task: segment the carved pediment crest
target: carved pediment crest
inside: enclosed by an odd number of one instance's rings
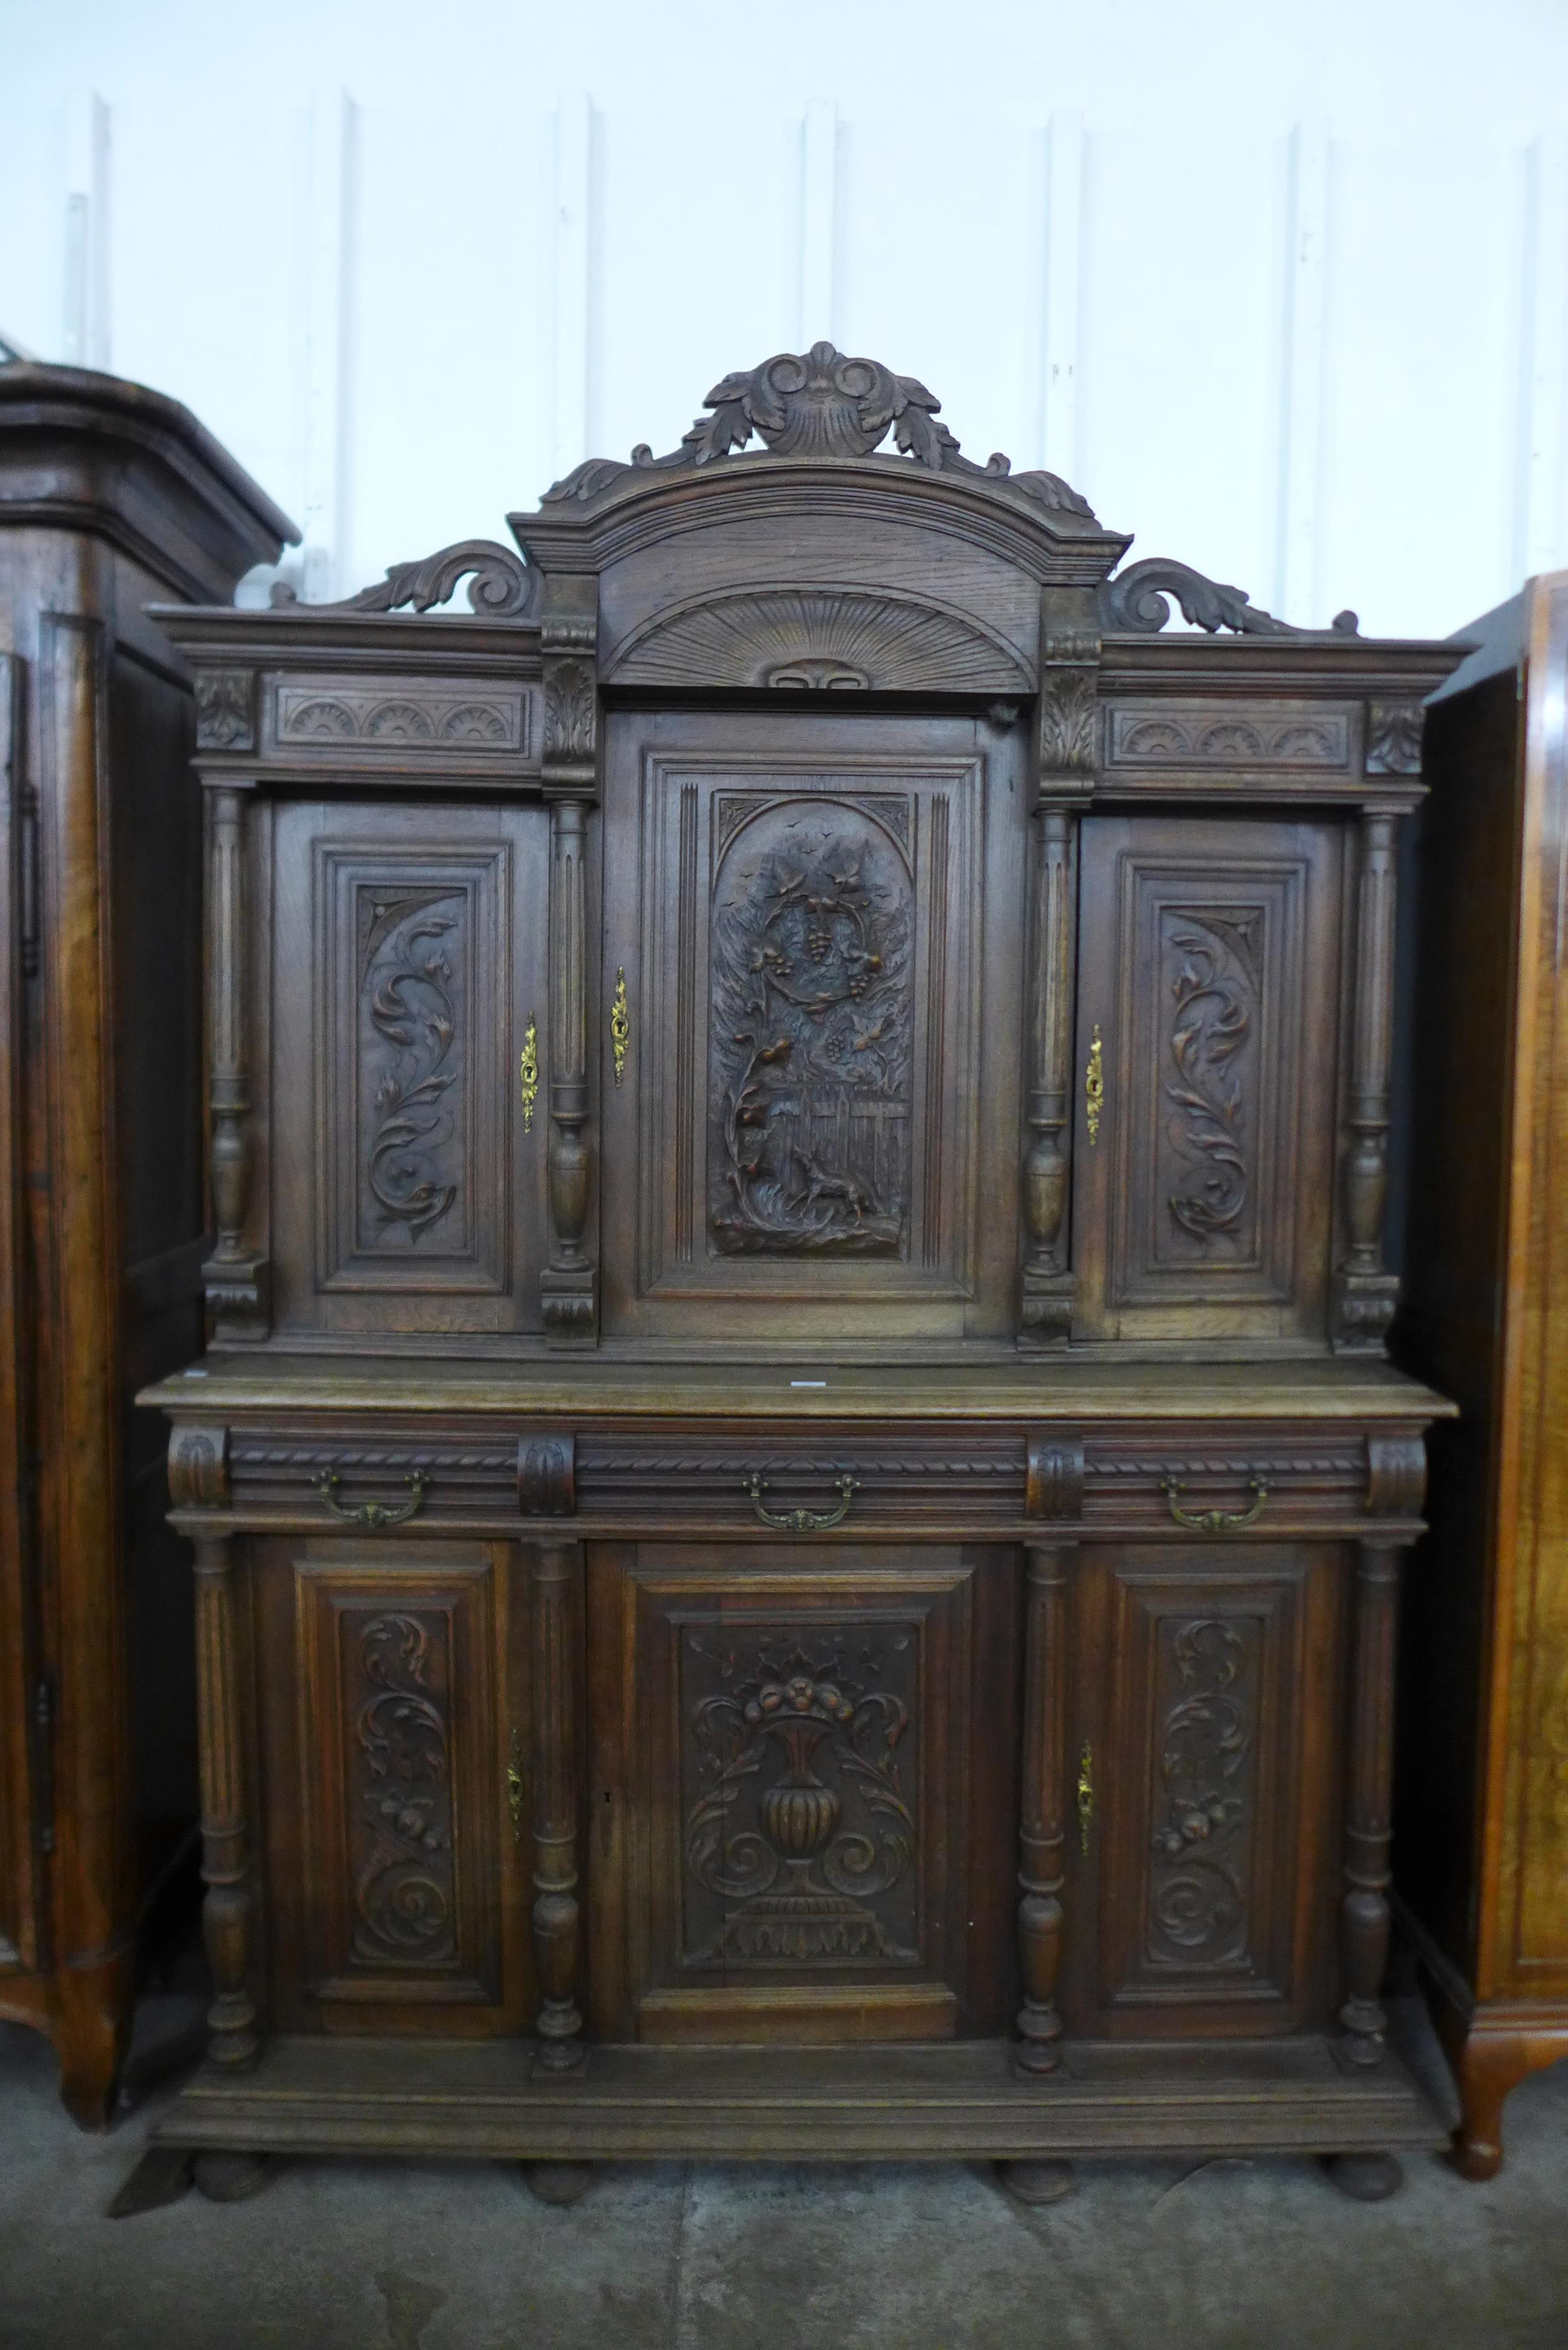
[[[857,462],[878,450],[891,429],[896,452],[934,472],[957,473],[1003,483],[1044,507],[1093,521],[1089,504],[1057,476],[1042,471],[1012,475],[1009,458],[995,453],[983,467],[962,455],[957,437],[939,420],[940,402],[918,379],[896,374],[880,361],[843,354],[831,342],[818,341],[805,354],[779,353],[753,369],[726,375],[705,397],[706,414],[697,419],[677,449],[656,458],[646,443],[634,449],[629,464],[592,458],[550,487],[541,504],[593,500],[639,470],[699,467],[743,449],[756,436],[769,454],[787,458]]]

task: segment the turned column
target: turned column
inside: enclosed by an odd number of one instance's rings
[[[1020,1321],[1021,1344],[1065,1343],[1071,1327],[1072,1284],[1065,1262],[1066,1214],[1071,1170],[1071,1026],[1075,953],[1075,856],[1077,816],[1062,803],[1053,801],[1035,812],[1033,936],[1034,951],[1030,989],[1029,1068],[1025,1104],[1026,1143],[1023,1166],[1025,1248]]]
[[[586,1240],[591,1185],[587,1048],[587,974],[599,960],[589,947],[587,873],[587,817],[597,794],[597,579],[594,575],[546,575],[541,615],[544,713],[541,781],[552,814],[548,934],[550,1003],[547,1168],[552,1252],[541,1280],[541,1311],[546,1342],[555,1345],[592,1345],[597,1334],[597,1268]]]
[[[579,1545],[575,1544],[542,1544],[535,1551],[533,1566],[534,1882],[533,1931],[540,1995],[535,2071],[549,2074],[570,2072],[583,2063],[582,2019],[574,2000],[579,1961],[577,1712],[578,1632],[581,1612]]]
[[[1359,1542],[1354,1584],[1349,1755],[1341,1932],[1342,1963],[1346,1997],[1339,2016],[1345,2032],[1338,2047],[1345,2061],[1363,2067],[1376,2064],[1384,2056],[1386,2020],[1379,1998],[1388,1951],[1395,1647],[1401,1544],[1382,1539]]]
[[[197,1664],[201,1726],[200,1743],[204,1939],[216,1994],[208,2014],[210,2060],[223,2066],[243,2067],[254,2063],[258,2051],[256,2011],[248,1989],[254,1902],[244,1797],[243,1721],[231,1540],[226,1536],[197,1533],[194,1536]]]
[[[1063,1785],[1066,1692],[1065,1578],[1072,1545],[1031,1546],[1026,1554],[1024,1651],[1024,1697],[1020,1820],[1018,1935],[1024,2002],[1018,2014],[1014,2068],[1025,2076],[1048,2074],[1059,2064],[1062,2023],[1054,2002],[1064,1923],[1064,1843]]]
[[[265,1336],[269,1324],[268,1269],[263,1258],[246,1245],[252,1170],[248,1049],[245,791],[224,785],[209,788],[208,979],[210,1178],[215,1244],[202,1270],[210,1329],[232,1335]]]
[[[1380,1351],[1397,1301],[1397,1280],[1386,1271],[1384,1255],[1393,1027],[1397,904],[1394,815],[1385,809],[1365,812],[1359,827],[1351,1087],[1344,1160],[1343,1200],[1345,1248],[1338,1285],[1335,1344],[1340,1351]]]
[[[1024,1253],[1021,1278],[1018,1341],[1025,1349],[1067,1343],[1071,1331],[1075,1282],[1069,1263],[1067,1211],[1071,1187],[1072,1032],[1076,943],[1075,862],[1079,812],[1090,802],[1096,775],[1099,724],[1097,686],[1101,642],[1093,590],[1049,587],[1042,596],[1040,688],[1035,715],[1032,908],[1023,1178]]]

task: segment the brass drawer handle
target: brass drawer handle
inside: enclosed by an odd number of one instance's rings
[[[1182,1488],[1175,1478],[1163,1481],[1161,1490],[1166,1494],[1171,1517],[1176,1523],[1189,1531],[1211,1534],[1236,1531],[1253,1525],[1260,1517],[1268,1497],[1269,1488],[1264,1481],[1255,1478],[1250,1482],[1249,1488],[1254,1498],[1250,1507],[1243,1511],[1229,1513],[1217,1508],[1200,1512],[1189,1512],[1180,1506],[1179,1497]]]
[[[345,1506],[336,1498],[342,1481],[336,1472],[329,1470],[321,1471],[312,1482],[331,1513],[341,1521],[375,1531],[404,1523],[413,1518],[421,1507],[431,1481],[426,1471],[415,1471],[403,1480],[412,1497],[403,1504],[388,1504],[374,1501],[353,1506]]]
[[[1086,1740],[1081,1751],[1076,1785],[1076,1805],[1080,1834],[1080,1847],[1082,1856],[1086,1858],[1090,1850],[1090,1838],[1095,1809],[1092,1747]]]
[[[801,1507],[781,1513],[769,1510],[761,1497],[768,1490],[767,1482],[755,1471],[744,1484],[759,1522],[774,1529],[799,1534],[825,1531],[840,1523],[847,1517],[859,1482],[847,1473],[835,1480],[835,1488],[841,1496],[838,1505],[820,1513]]]

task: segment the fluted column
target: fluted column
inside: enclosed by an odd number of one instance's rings
[[[535,1898],[532,1919],[539,1991],[537,2070],[546,2073],[570,2072],[583,2062],[582,2019],[574,2001],[581,1946],[578,1872],[577,1700],[580,1547],[575,1544],[542,1544],[535,1550],[533,1567],[534,1854]]]

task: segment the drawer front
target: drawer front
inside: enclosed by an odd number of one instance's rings
[[[1239,1440],[1187,1430],[1149,1441],[1093,1438],[1085,1444],[1082,1522],[1085,1531],[1221,1538],[1251,1531],[1260,1537],[1285,1524],[1298,1530],[1353,1523],[1368,1507],[1369,1469],[1367,1443],[1355,1434],[1284,1441],[1268,1433]]]
[[[868,1528],[961,1525],[978,1531],[1016,1523],[1025,1510],[1026,1461],[1023,1431],[912,1431],[906,1435],[762,1430],[732,1434],[658,1430],[582,1435],[576,1444],[576,1495],[578,1514],[607,1526],[672,1523],[728,1533],[814,1534],[842,1527],[848,1537]]]

